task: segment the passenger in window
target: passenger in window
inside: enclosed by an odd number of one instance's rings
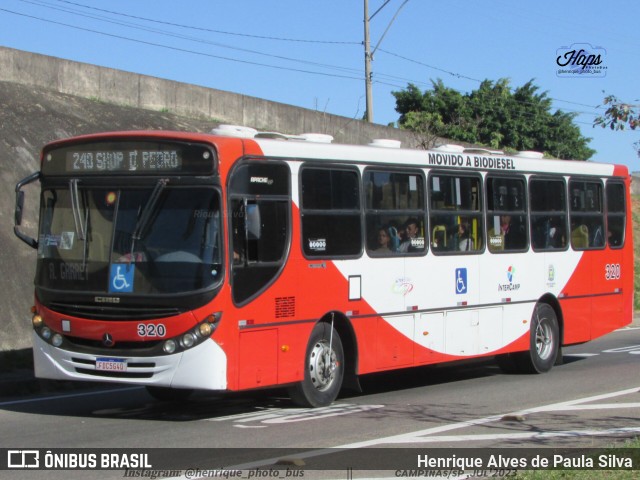
[[[389,228],[383,226],[378,229],[377,238],[377,242],[375,252],[381,254],[388,253],[392,252],[391,245],[391,237],[389,232]]]
[[[500,223],[501,235],[504,240],[504,248],[508,250],[511,249],[523,249],[525,246],[526,238],[524,230],[521,224],[519,224],[512,219],[511,215],[502,215],[500,218]]]
[[[563,248],[566,242],[563,229],[559,224],[556,218],[551,217],[549,221],[548,237],[547,244],[548,248]]]
[[[463,251],[470,251],[474,250],[473,240],[470,236],[469,231],[469,225],[466,223],[459,223],[458,228],[456,235],[458,250]]]
[[[418,220],[415,218],[410,218],[405,222],[404,231],[404,237],[399,247],[399,251],[402,253],[406,253],[420,251],[423,249],[416,247],[416,240],[418,235],[419,229]]]

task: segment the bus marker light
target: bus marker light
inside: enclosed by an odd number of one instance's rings
[[[211,324],[206,322],[200,324],[198,330],[200,334],[202,337],[206,337],[210,336],[213,331],[213,328]]]
[[[42,326],[44,322],[43,323],[43,318],[39,315],[37,314],[32,317],[32,323],[34,328],[38,328]]]
[[[282,345],[281,347],[281,351],[285,353],[289,351],[290,349],[289,345]]]

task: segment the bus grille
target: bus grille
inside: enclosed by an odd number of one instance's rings
[[[124,307],[96,305],[71,304],[55,302],[48,305],[48,308],[60,314],[78,317],[86,317],[99,320],[111,320],[115,321],[126,320],[141,320],[163,318],[179,315],[182,311],[180,309],[172,307],[150,307],[146,306],[138,307]]]

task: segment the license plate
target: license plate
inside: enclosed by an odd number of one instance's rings
[[[96,358],[96,370],[101,371],[127,371],[127,364],[125,359],[109,358]]]

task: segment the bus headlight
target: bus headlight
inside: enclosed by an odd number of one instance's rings
[[[163,351],[168,354],[171,354],[175,352],[177,346],[175,340],[171,339],[168,339],[163,345]]]
[[[51,342],[54,347],[60,347],[63,342],[63,336],[57,333],[52,336]]]
[[[50,328],[45,326],[46,327],[43,327],[40,333],[43,339],[48,340],[50,339],[52,335],[52,330],[51,332]]]
[[[218,327],[222,317],[222,312],[215,312],[209,315],[187,331],[172,338],[166,339],[162,345],[162,353],[168,355],[181,353],[186,350],[193,348],[207,341],[214,334]]]
[[[195,344],[196,340],[196,338],[194,334],[190,332],[189,332],[185,334],[184,334],[181,339],[181,345],[185,348],[190,348]]]

